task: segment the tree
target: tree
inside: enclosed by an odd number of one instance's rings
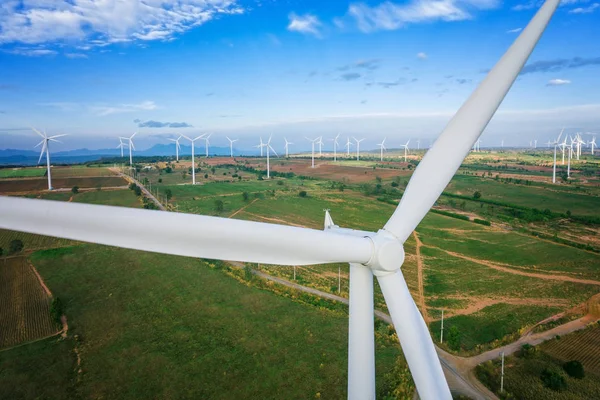
[[[185,180],[187,176],[187,171],[182,171],[182,179],[183,179]]]
[[[204,174],[204,178],[207,179],[208,178],[208,174]]]
[[[172,193],[171,189],[166,189],[165,191],[165,195],[167,199],[167,201],[171,199],[172,197]]]
[[[218,199],[216,200],[215,201],[215,211],[219,213],[223,212],[224,210],[224,204],[222,200]]]
[[[159,178],[158,181],[158,183],[162,183],[162,178]]]
[[[303,198],[306,197],[307,197],[307,192],[305,191],[300,191],[299,194],[299,196]]]
[[[0,249],[0,256],[1,258],[4,252],[3,248],[1,246]]]
[[[134,189],[134,194],[135,192],[136,196],[141,196],[142,192],[141,188],[140,187],[136,185]]]
[[[548,388],[556,391],[560,391],[566,388],[567,384],[564,376],[559,372],[553,369],[546,368],[541,373],[540,377],[544,385]]]
[[[78,186],[73,186],[71,190],[73,194],[75,194],[79,193],[79,189]]]
[[[450,348],[454,350],[458,350],[460,349],[461,341],[461,337],[460,332],[457,326],[454,325],[449,328],[447,335],[447,342]]]
[[[585,376],[584,368],[580,361],[574,360],[572,360],[567,362],[563,364],[563,368],[568,375],[574,378],[579,379],[583,379]]]
[[[24,245],[22,241],[18,239],[15,239],[11,241],[9,245],[9,254],[12,254],[17,253],[23,250],[24,246]]]
[[[213,175],[214,175],[216,171],[215,167],[211,167],[211,171]]]
[[[242,195],[244,201],[247,202],[249,200],[249,196],[248,192],[243,192]]]
[[[476,201],[477,200],[481,198],[481,193],[479,191],[475,191],[473,195],[473,197]]]

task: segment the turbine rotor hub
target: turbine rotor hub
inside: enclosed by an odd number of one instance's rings
[[[368,267],[372,270],[375,275],[384,275],[395,272],[400,269],[404,262],[405,256],[403,245],[395,236],[383,229],[377,232],[377,234],[370,237],[374,246],[373,256],[366,265]]]

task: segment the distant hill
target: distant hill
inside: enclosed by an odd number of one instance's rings
[[[110,156],[120,156],[120,150],[115,148],[109,149],[88,149],[84,148],[74,150],[54,152],[51,154],[53,163],[62,164],[71,164],[97,160],[103,157]],[[37,164],[39,157],[39,151],[13,149],[0,150],[0,165],[32,165]],[[134,156],[175,156],[175,144],[157,144],[148,149],[134,151]],[[210,146],[209,151],[210,156],[224,156],[229,155],[229,147]],[[259,154],[258,150],[242,151],[235,148],[232,150],[236,156],[241,154],[250,156]],[[182,156],[186,156],[191,155],[191,146],[181,145],[179,153]],[[196,146],[195,153],[198,157],[204,155],[204,146]],[[128,148],[124,150],[126,157],[128,154]]]

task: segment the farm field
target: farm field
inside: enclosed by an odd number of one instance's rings
[[[46,172],[46,168],[31,167],[33,168],[0,168],[0,179],[10,178],[33,177],[37,177],[44,176]]]
[[[597,356],[600,352],[600,324],[594,326],[545,343],[539,347],[545,353],[561,361],[579,360],[583,365],[586,371],[596,375],[596,378],[600,379],[600,357]]]
[[[275,392],[290,398],[342,398],[346,396],[347,313],[322,309],[293,302],[270,292],[251,287],[228,276],[225,271],[212,267],[203,260],[146,253],[93,245],[80,246],[37,252],[31,258],[55,296],[66,299],[65,311],[70,321],[74,321],[71,333],[82,338],[79,347],[83,371],[76,389],[82,397],[125,398],[269,398]],[[400,354],[399,346],[383,341],[377,348],[377,369],[379,392],[384,389],[385,377]],[[72,377],[68,374],[62,380],[67,381]]]
[[[128,189],[120,189],[116,190],[87,191],[74,194],[71,192],[60,192],[46,193],[41,196],[42,199],[62,201],[70,201],[79,203],[96,204],[119,206],[137,208],[142,208],[142,204],[139,197],[137,197],[133,191]]]
[[[8,251],[11,240],[21,240],[24,245],[23,251],[26,252],[34,250],[59,247],[65,246],[73,243],[72,241],[65,239],[51,237],[7,230],[0,229],[0,245],[6,253]]]
[[[52,184],[55,189],[71,189],[74,185],[83,188],[108,187],[126,186],[127,182],[122,178],[114,176],[106,177],[85,177],[63,178],[52,178]],[[0,192],[5,194],[26,192],[41,191],[47,190],[47,179],[42,178],[40,179],[14,180],[0,180]]]
[[[37,277],[28,264],[25,257],[11,257],[0,263],[0,350],[20,344],[28,342],[54,334],[59,330],[59,326],[50,316],[50,298],[41,285]]]
[[[85,177],[108,177],[116,175],[107,168],[103,167],[97,167],[79,166],[75,166],[63,167],[52,167],[52,178]]]

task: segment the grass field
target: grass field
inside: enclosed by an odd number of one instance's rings
[[[32,234],[20,232],[5,230],[0,229],[0,246],[4,251],[6,255],[8,251],[11,240],[21,240],[24,245],[24,251],[59,247],[71,244],[72,242],[68,240],[46,236]]]
[[[64,178],[52,178],[52,184],[55,189],[71,189],[74,185],[83,188],[110,187],[126,186],[127,182],[123,178],[112,176],[108,177],[86,177]],[[46,179],[28,179],[26,180],[8,180],[0,181],[0,193],[13,193],[35,191],[46,191],[48,183]]]
[[[139,197],[137,197],[133,191],[128,189],[121,189],[119,190],[108,190],[81,192],[77,194],[73,194],[72,192],[64,192],[44,193],[41,197],[48,200],[67,201],[71,200],[73,202],[92,204],[98,204],[118,206],[137,208],[142,208],[142,203]]]
[[[67,167],[52,167],[52,177],[60,178],[77,177],[107,177],[116,175],[107,168],[103,167],[72,166]]]
[[[46,168],[35,168],[0,168],[0,179],[5,178],[10,178],[31,177],[37,177],[44,176],[46,172]]]
[[[13,257],[0,262],[0,350],[9,347],[48,336],[57,332],[59,327],[50,315],[50,298],[42,287],[37,277],[27,263],[25,257]]]
[[[347,315],[296,303],[269,292],[250,287],[230,278],[222,271],[208,267],[202,260],[153,254],[91,245],[37,252],[31,258],[55,295],[64,299],[72,333],[82,338],[79,348],[83,371],[76,391],[84,398],[208,398],[215,399],[246,398],[273,398],[273,393],[286,398],[314,398],[318,393],[323,398],[345,398],[346,391]],[[399,346],[388,344],[377,348],[377,365],[378,385],[384,385],[383,375],[389,371],[400,353]],[[62,380],[68,387],[73,374],[65,372]],[[66,357],[64,353],[56,351],[59,359]],[[3,357],[0,366],[5,368]]]

